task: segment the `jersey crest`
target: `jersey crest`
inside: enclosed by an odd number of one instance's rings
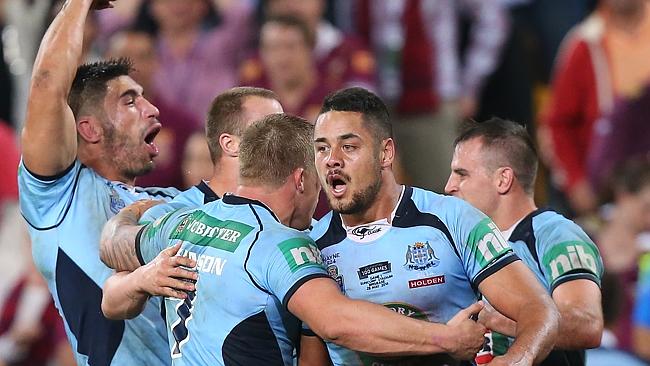
[[[436,257],[433,249],[430,245],[428,241],[424,242],[426,243],[418,242],[412,245],[408,245],[406,256],[406,262],[404,265],[407,270],[423,270],[438,266],[440,262],[440,259]]]

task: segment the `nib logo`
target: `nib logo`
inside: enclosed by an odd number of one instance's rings
[[[585,243],[572,242],[565,245],[560,245],[552,249],[546,256],[550,261],[545,261],[547,269],[551,275],[552,281],[554,281],[559,277],[571,271],[579,269],[585,269],[595,274],[599,274],[600,262],[600,256],[595,248]]]

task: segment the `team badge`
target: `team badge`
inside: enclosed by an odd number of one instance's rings
[[[344,280],[342,275],[340,274],[337,266],[335,265],[331,265],[327,267],[327,271],[330,277],[336,281],[340,288],[343,294],[344,293],[345,294]]]
[[[110,187],[110,210],[115,214],[117,214],[120,210],[126,206],[125,202],[120,197],[117,191],[111,186]]]
[[[403,266],[408,270],[423,270],[438,266],[441,261],[436,257],[434,252],[428,241],[424,243],[418,242],[412,245],[408,245],[406,256],[406,262]]]

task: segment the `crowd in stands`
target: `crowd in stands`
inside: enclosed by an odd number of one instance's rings
[[[125,0],[114,2],[115,10],[98,12],[86,25],[84,57],[87,62],[105,57],[128,57],[135,63],[134,79],[144,87],[146,97],[159,109],[163,129],[155,139],[160,151],[154,171],[138,179],[137,185],[186,188],[212,176],[212,164],[204,135],[204,120],[213,97],[235,85],[262,86],[276,92],[286,112],[314,121],[326,94],[347,86],[362,86],[380,94],[390,104],[398,149],[399,181],[443,193],[453,151],[452,143],[467,120],[483,121],[495,115],[524,124],[536,138],[545,169],[536,187],[539,206],[549,206],[582,224],[599,247],[605,263],[608,288],[615,288],[621,303],[605,302],[607,329],[600,350],[589,353],[594,361],[617,353],[620,366],[650,363],[650,122],[650,11],[650,2],[640,0]],[[63,2],[54,0],[0,0],[0,247],[6,255],[0,266],[0,365],[73,365],[64,332],[46,287],[32,264],[26,230],[18,212],[16,174],[21,149],[16,143],[24,117],[30,73],[40,38]],[[317,217],[328,211],[326,200],[320,200]]]

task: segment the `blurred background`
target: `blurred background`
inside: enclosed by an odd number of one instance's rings
[[[205,115],[214,96],[235,85],[262,86],[276,91],[286,111],[314,121],[324,95],[345,86],[362,86],[379,94],[390,105],[398,151],[398,174],[400,182],[441,192],[449,175],[453,139],[467,121],[483,121],[495,115],[524,124],[537,141],[543,168],[538,177],[536,196],[539,206],[548,206],[579,222],[600,247],[607,273],[602,283],[606,328],[601,348],[590,352],[587,364],[642,365],[650,359],[650,0],[120,0],[113,9],[90,14],[84,36],[84,62],[109,57],[129,57],[135,62],[135,79],[144,87],[146,97],[159,108],[163,130],[156,138],[161,153],[154,171],[138,180],[138,185],[188,187],[212,175],[212,166],[203,132]],[[73,365],[62,325],[45,285],[31,263],[28,235],[17,207],[16,173],[20,152],[17,138],[24,116],[31,69],[41,37],[63,2],[50,0],[0,0],[0,250],[6,255],[0,256],[0,365]],[[613,357],[614,363],[596,363]]]

